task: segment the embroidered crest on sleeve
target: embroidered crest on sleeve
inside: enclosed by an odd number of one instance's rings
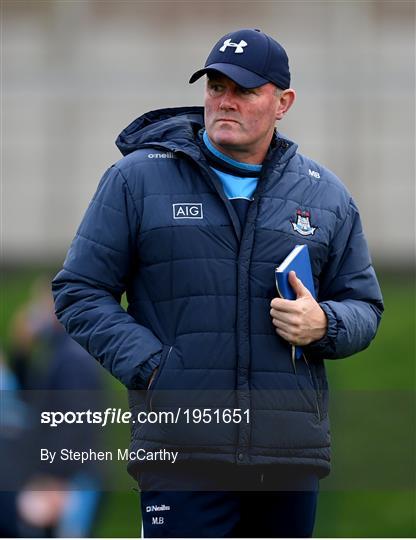
[[[291,221],[292,229],[297,232],[303,236],[308,236],[314,234],[318,227],[311,225],[310,220],[310,211],[303,211],[298,209],[296,213],[296,221]]]

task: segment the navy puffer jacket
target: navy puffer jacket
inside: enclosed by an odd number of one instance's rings
[[[178,459],[206,459],[246,464],[298,464],[316,466],[321,477],[329,472],[330,452],[327,387],[323,359],[347,357],[367,347],[376,333],[383,308],[381,293],[371,262],[356,205],[342,183],[327,169],[298,153],[294,143],[277,135],[265,163],[243,229],[215,174],[211,170],[201,150],[198,134],[204,124],[202,107],[156,110],[137,119],[121,133],[116,143],[125,156],[105,173],[69,250],[63,268],[53,281],[57,315],[70,335],[128,388],[132,411],[213,407],[249,410],[249,421],[188,424],[182,419],[176,424],[133,424],[132,449],[178,448]],[[323,339],[305,348],[305,356],[293,368],[290,345],[276,334],[270,318],[270,301],[275,295],[274,267],[300,242],[309,246],[318,301],[328,317],[328,333]],[[125,290],[128,302],[127,314],[118,303]],[[145,391],[154,367],[160,367],[149,391]],[[301,235],[303,216],[306,233],[314,226],[314,234]]]

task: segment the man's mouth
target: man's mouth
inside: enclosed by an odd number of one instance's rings
[[[216,120],[218,121],[216,122],[231,122],[239,124],[237,123],[240,123],[236,120],[228,118],[220,118]]]

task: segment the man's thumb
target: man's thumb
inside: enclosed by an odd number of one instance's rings
[[[298,298],[304,296],[310,295],[310,293],[308,289],[303,285],[302,281],[298,278],[297,277],[295,271],[290,271],[289,276],[289,282],[293,289],[297,297]]]

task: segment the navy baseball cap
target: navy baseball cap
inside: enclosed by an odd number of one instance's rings
[[[248,88],[255,88],[270,82],[282,89],[290,88],[290,74],[288,57],[283,47],[271,37],[257,29],[242,29],[227,34],[220,39],[213,48],[206,61],[204,68],[197,71],[191,76],[189,83],[193,83],[212,69],[228,77],[241,87]]]

